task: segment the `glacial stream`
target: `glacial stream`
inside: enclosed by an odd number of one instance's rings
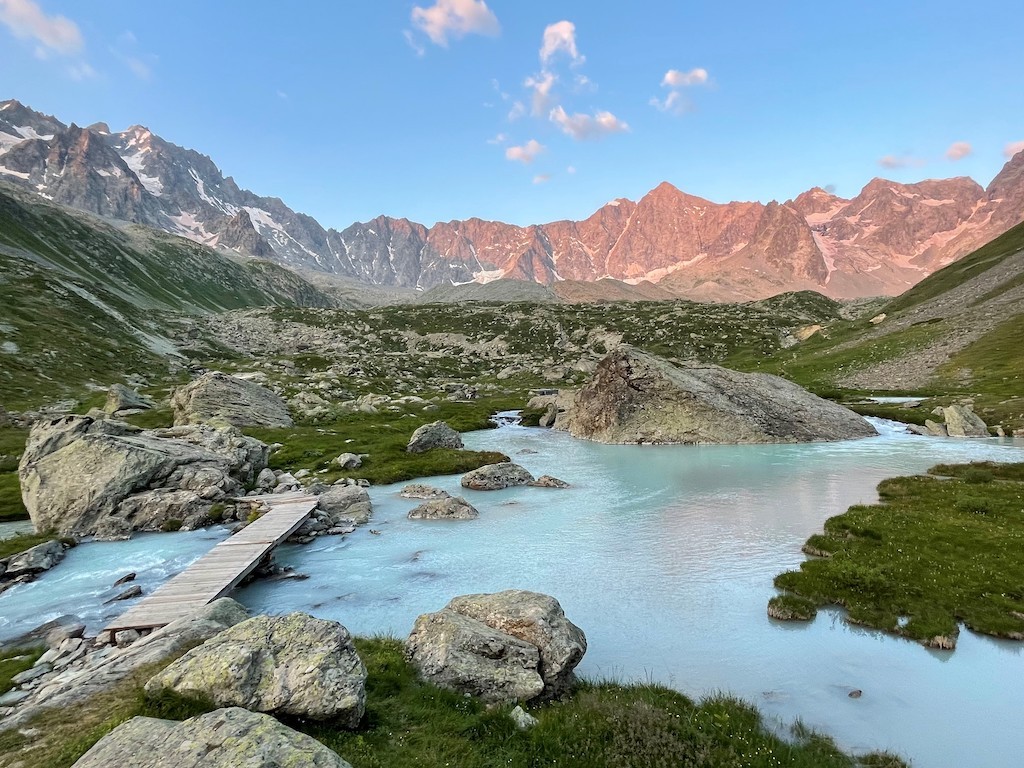
[[[603,446],[545,430],[512,426],[465,435],[467,448],[501,450],[536,474],[552,474],[573,484],[569,490],[521,488],[495,492],[463,491],[454,476],[423,481],[464,496],[482,512],[478,521],[437,523],[410,521],[404,516],[417,502],[398,497],[401,484],[370,489],[375,511],[371,523],[345,538],[325,537],[305,546],[279,547],[277,560],[309,576],[308,580],[257,582],[235,595],[253,610],[277,613],[300,610],[340,621],[356,634],[388,633],[404,638],[418,614],[439,609],[457,594],[524,588],[556,595],[570,619],[585,629],[590,647],[578,671],[587,676],[664,683],[695,697],[722,690],[750,701],[782,729],[797,719],[834,737],[843,748],[859,751],[890,749],[924,768],[1018,765],[1024,750],[1024,731],[1014,725],[1024,714],[1024,644],[994,640],[962,630],[955,652],[930,651],[912,642],[845,624],[839,612],[823,611],[811,624],[782,624],[765,616],[774,576],[803,562],[800,546],[828,518],[856,503],[876,501],[875,485],[885,477],[920,472],[939,462],[979,460],[1024,461],[1024,440],[952,440],[905,435],[889,421],[873,420],[882,436],[839,443],[773,446]],[[83,544],[46,577],[0,596],[0,641],[63,613],[75,613],[96,627],[126,605],[101,606],[117,576],[134,569],[147,592],[227,535],[224,528],[190,533],[138,536],[130,542]]]

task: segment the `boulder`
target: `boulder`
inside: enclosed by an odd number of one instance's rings
[[[446,605],[447,609],[481,622],[494,629],[511,635],[538,648],[540,656],[539,672],[544,682],[544,698],[558,697],[575,683],[574,670],[586,652],[587,642],[583,631],[567,619],[558,601],[553,597],[540,593],[522,590],[509,590],[498,593],[466,595],[454,598]]]
[[[187,384],[174,390],[171,399],[171,404],[174,410],[174,424],[179,425],[208,422],[218,420],[237,426],[288,427],[293,424],[285,401],[272,391],[256,383],[217,372],[210,372]]]
[[[673,364],[624,344],[606,356],[598,365],[591,380],[579,390],[564,426],[573,436],[605,443],[629,444],[650,443],[787,443],[854,439],[878,434],[866,420],[847,408],[818,397],[786,379],[762,373],[742,373],[707,363]]]
[[[406,450],[411,453],[420,453],[437,448],[454,449],[460,449],[464,447],[460,434],[443,421],[436,421],[429,424],[424,425],[415,430],[410,439]]]
[[[947,433],[949,437],[989,437],[989,432],[986,423],[974,413],[972,408],[968,406],[953,405],[942,409]]]
[[[362,466],[362,459],[358,454],[350,453],[350,452],[339,455],[333,462],[343,469],[355,469]]]
[[[539,651],[535,646],[454,611],[444,609],[438,612],[419,616],[406,643],[406,655],[422,678],[440,687],[476,697],[487,703],[507,703],[528,701],[538,696],[545,687],[538,669],[540,661]]]
[[[535,481],[533,477],[525,468],[511,462],[503,462],[484,466],[466,473],[460,480],[462,487],[474,490],[498,490],[510,487],[527,485]]]
[[[105,736],[74,764],[73,768],[109,768],[114,765],[135,768],[273,768],[300,766],[304,768],[351,768],[349,763],[311,737],[288,728],[270,716],[236,708],[225,708],[181,722],[138,716],[120,725]]]
[[[451,496],[446,491],[422,484],[410,484],[403,487],[399,493],[402,498],[413,499],[430,499],[445,498]]]
[[[139,530],[156,531],[175,526],[190,528],[206,524],[212,505],[225,497],[244,495],[246,485],[267,465],[268,446],[231,428],[219,430],[204,425],[144,431],[123,422],[70,415],[57,420],[35,422],[18,469],[23,501],[37,530],[51,530],[66,536],[122,537]]]
[[[209,701],[219,706],[240,706],[250,710],[332,723],[352,728],[357,726],[364,713],[366,669],[356,652],[350,634],[341,624],[297,612],[280,617],[258,616],[235,625],[190,651],[148,681],[145,688],[150,695],[167,690],[183,696]]]
[[[946,425],[938,423],[927,418],[925,421],[924,427],[928,435],[942,437],[948,436],[948,433]]]
[[[425,501],[408,513],[408,518],[418,520],[467,520],[479,518],[479,512],[462,497],[444,497]]]
[[[266,491],[272,490],[277,484],[277,477],[272,469],[266,467],[260,471],[256,479],[255,484],[256,489]]]
[[[132,410],[147,410],[155,407],[154,402],[133,389],[121,384],[115,383],[109,389],[106,402],[103,411],[108,414],[115,415],[121,412]]]
[[[10,557],[6,562],[5,579],[30,574],[36,574],[50,569],[64,558],[66,550],[66,546],[58,540],[52,540],[35,546],[19,554]]]
[[[328,515],[332,525],[337,525],[343,520],[357,525],[364,524],[368,521],[372,513],[372,506],[368,492],[364,488],[357,486],[331,486],[318,496],[318,509]]]
[[[534,487],[536,487],[563,489],[570,487],[570,484],[562,480],[549,475],[543,475],[532,482],[528,484]]]

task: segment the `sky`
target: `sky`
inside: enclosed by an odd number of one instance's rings
[[[168,141],[206,153],[243,188],[273,196],[337,229],[384,214],[426,223],[476,217],[522,224],[585,218],[610,199],[639,198],[663,181],[713,201],[789,199],[816,185],[850,198],[876,175],[902,182],[969,175],[985,186],[1024,140],[1024,46],[1019,45],[1020,1],[908,0],[860,3],[639,0],[629,3],[582,0],[352,0],[321,2],[158,0],[0,0],[0,100],[11,98],[80,126],[103,120],[115,131],[141,123]]]

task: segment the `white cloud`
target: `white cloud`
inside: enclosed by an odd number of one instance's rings
[[[519,146],[513,146],[506,149],[505,154],[506,159],[523,163],[528,164],[532,163],[537,156],[546,149],[542,144],[532,138],[526,144]]]
[[[552,103],[551,91],[557,79],[553,73],[545,71],[538,75],[527,78],[523,85],[533,90],[532,101],[532,115],[539,116],[545,114],[549,109]]]
[[[886,155],[879,159],[878,164],[882,167],[888,169],[899,169],[911,167],[919,167],[925,164],[923,160],[907,155]]]
[[[1024,141],[1008,142],[1004,147],[1004,156],[1007,158],[1012,158],[1018,153],[1024,150]]]
[[[958,161],[973,154],[973,146],[968,142],[962,141],[958,141],[951,144],[945,153],[947,158],[952,161]]]
[[[525,105],[520,101],[515,101],[506,118],[510,121],[514,121],[526,115],[527,109]]]
[[[80,30],[74,22],[61,15],[47,16],[34,0],[0,0],[0,22],[11,30],[15,36],[25,39],[34,39],[47,49],[66,55],[74,54],[83,49],[84,43]]]
[[[663,87],[677,88],[708,84],[708,71],[702,68],[694,68],[688,72],[672,69],[668,70],[661,83]]]
[[[654,96],[649,102],[651,105],[664,112],[670,112],[676,114],[681,114],[690,110],[691,106],[689,101],[684,97],[681,92],[672,90],[663,101]]]
[[[539,174],[533,177],[532,183],[536,185],[545,183],[551,180],[551,176],[548,174]]]
[[[403,30],[403,36],[407,43],[419,58],[420,57],[424,56],[426,52],[425,46],[418,41],[411,30],[405,29],[407,30]]]
[[[577,169],[573,166],[571,165],[566,168],[566,173],[570,175],[575,175],[577,171]]]
[[[592,115],[581,113],[567,114],[562,106],[557,106],[550,113],[549,118],[566,134],[577,140],[597,139],[609,134],[626,132],[630,130],[628,124],[620,120],[609,111],[599,111]]]
[[[568,55],[573,62],[580,65],[586,59],[578,52],[575,33],[575,26],[571,21],[563,20],[550,25],[544,31],[540,57],[542,63],[546,66],[556,53],[562,52]]]
[[[427,8],[414,7],[411,16],[412,23],[426,34],[434,44],[447,48],[449,38],[460,38],[467,34],[477,34],[494,36],[500,33],[500,25],[496,16],[488,7],[484,0],[436,0],[435,4]]]
[[[487,140],[487,143],[496,145],[500,144],[504,144],[509,138],[507,134],[503,133],[499,133],[492,138]]]
[[[70,65],[67,70],[69,76],[76,81],[82,81],[94,78],[96,74],[95,70],[86,62],[80,62],[82,63]]]

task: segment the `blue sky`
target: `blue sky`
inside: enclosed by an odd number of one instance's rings
[[[1019,45],[1020,2],[985,1],[710,3],[658,0],[617,3],[523,0],[459,0],[303,2],[0,0],[0,98],[14,98],[69,122],[107,121],[115,131],[143,123],[165,139],[206,153],[242,186],[275,197],[338,228],[384,213],[427,223],[473,216],[522,224],[585,217],[616,196],[637,199],[663,180],[713,201],[786,199],[818,184],[849,198],[875,175],[902,181],[968,175],[986,185],[1024,134],[1024,46]]]

